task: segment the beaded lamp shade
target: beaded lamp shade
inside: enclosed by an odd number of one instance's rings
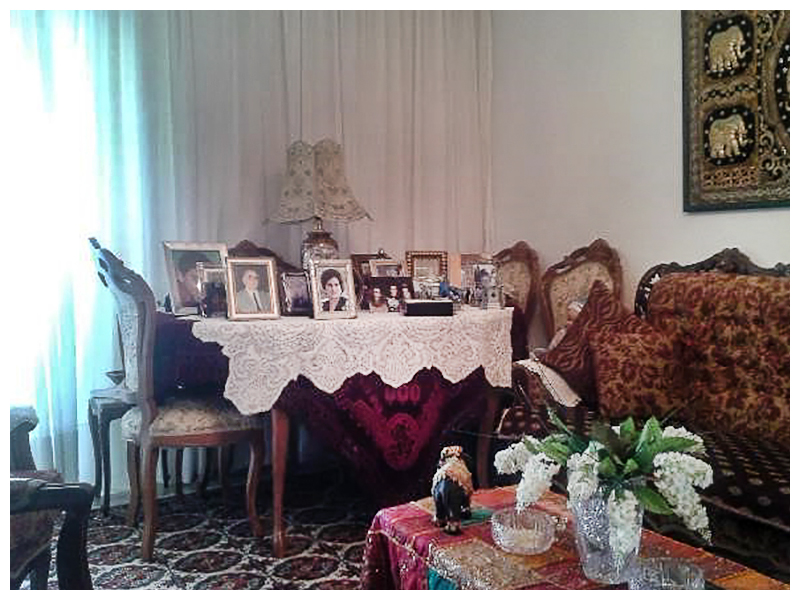
[[[270,220],[283,223],[296,223],[314,219],[314,227],[303,242],[303,267],[307,269],[311,260],[321,258],[338,258],[338,244],[322,227],[322,218],[349,222],[370,216],[358,202],[346,180],[342,146],[330,139],[323,139],[313,146],[307,142],[299,140],[292,143],[287,152],[287,170],[279,208]]]

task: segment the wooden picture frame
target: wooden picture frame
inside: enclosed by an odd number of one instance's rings
[[[351,260],[344,259],[313,260],[310,266],[310,277],[312,296],[313,315],[315,319],[332,319],[355,318],[357,314],[357,298],[353,272],[353,264]],[[338,280],[338,291],[335,285],[335,280]]]
[[[357,279],[363,279],[371,276],[371,271],[370,260],[380,260],[389,259],[385,252],[380,251],[376,253],[355,253],[350,255],[354,271],[354,277]]]
[[[277,268],[275,259],[271,257],[264,257],[254,258],[228,258],[227,263],[227,280],[228,318],[232,320],[273,319],[280,317],[278,299],[279,293],[277,283]]]
[[[228,254],[226,244],[222,243],[204,242],[164,241],[163,245],[165,256],[165,260],[169,283],[169,291],[173,314],[198,314],[202,297],[202,287],[197,270],[197,263],[203,263],[224,268]]]
[[[432,278],[436,278],[440,280],[447,280],[448,276],[448,253],[445,251],[406,251],[405,255],[407,275],[415,279]]]
[[[714,11],[682,11],[684,136],[684,212],[780,207],[789,207],[789,11],[718,10]]]
[[[370,277],[401,277],[405,276],[405,270],[402,262],[392,259],[369,259]]]

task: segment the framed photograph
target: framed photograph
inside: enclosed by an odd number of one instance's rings
[[[308,282],[308,278],[305,272],[302,271],[281,273],[282,314],[289,316],[310,316],[313,314],[312,305]]]
[[[313,260],[310,270],[310,280],[312,295],[313,315],[315,319],[329,319],[352,318],[356,317],[357,311],[357,304],[352,261],[345,259]]]
[[[353,254],[350,255],[354,270],[354,275],[357,279],[369,277],[371,276],[371,269],[370,260],[379,260],[390,259],[384,252]]]
[[[259,319],[271,319],[280,317],[278,300],[277,271],[275,259],[271,257],[259,257],[257,258],[228,258],[227,263],[227,287],[228,317],[232,320]]]
[[[223,317],[227,316],[227,271],[226,267],[210,263],[201,262],[197,264],[197,271],[201,289],[201,315],[205,317]]]
[[[402,303],[415,297],[412,277],[373,277],[368,280],[368,288],[365,293],[366,307],[370,312],[400,312]]]
[[[446,251],[406,251],[406,260],[407,274],[414,279],[435,278],[442,280],[447,280],[448,276],[448,255]]]
[[[684,132],[684,212],[776,207],[788,207],[790,198],[789,143],[790,100],[789,96],[790,54],[789,44],[790,22],[788,10],[706,10],[682,12]]]
[[[202,285],[197,267],[198,262],[211,266],[216,266],[224,268],[227,257],[227,245],[219,243],[168,241],[163,242],[167,272],[170,286],[169,290],[173,313],[178,314],[198,314],[202,297]]]
[[[372,277],[398,277],[405,276],[403,265],[401,262],[391,259],[369,259],[370,275]]]
[[[460,274],[461,278],[460,287],[466,290],[474,290],[475,284],[475,268],[477,264],[491,262],[491,255],[484,253],[462,253],[460,256]]]

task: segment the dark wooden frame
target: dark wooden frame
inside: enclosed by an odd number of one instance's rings
[[[785,81],[788,76],[789,11],[686,11],[682,11],[684,148],[684,212],[780,207],[789,207],[789,91]],[[724,46],[714,43],[727,40],[725,54],[718,50]],[[721,59],[730,55],[729,63]]]
[[[621,294],[622,280],[622,270],[620,260],[617,251],[610,246],[604,239],[598,238],[588,246],[579,248],[566,256],[560,261],[548,267],[542,278],[543,299],[542,303],[544,315],[545,329],[548,339],[552,339],[555,333],[555,325],[550,293],[554,281],[569,272],[587,263],[594,262],[602,264],[608,272],[614,285],[613,293],[619,298]]]
[[[637,287],[634,305],[635,313],[642,318],[646,313],[650,295],[654,284],[665,275],[672,273],[696,273],[713,271],[746,275],[762,275],[788,277],[790,273],[790,265],[779,262],[772,268],[761,267],[752,262],[749,257],[736,248],[727,248],[706,259],[693,264],[683,265],[676,262],[658,264],[648,269],[642,277]]]

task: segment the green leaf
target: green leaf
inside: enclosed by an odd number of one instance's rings
[[[565,465],[572,453],[567,445],[552,439],[549,439],[542,443],[539,450],[549,458],[562,465]]]
[[[654,490],[648,487],[643,486],[632,489],[632,491],[644,509],[657,514],[669,515],[673,512],[661,494]]]
[[[662,432],[658,420],[654,417],[650,417],[646,422],[640,435],[636,450],[638,452],[648,445],[652,445],[662,438]]]
[[[632,417],[628,417],[620,426],[620,431],[619,435],[622,445],[626,448],[631,446],[636,438],[636,430],[635,423]]]
[[[530,438],[526,436],[522,440],[524,445],[527,450],[533,454],[541,452],[540,448],[543,442],[543,441],[535,440]],[[546,437],[544,441],[548,439]]]
[[[622,465],[621,456],[622,446],[618,436],[608,424],[599,422],[595,422],[592,426],[591,433],[591,438],[601,443],[609,452],[614,460]]]
[[[622,475],[625,476],[630,474],[638,470],[639,470],[639,464],[633,458],[629,458],[626,463]]]
[[[550,421],[554,423],[557,427],[570,436],[575,435],[563,422],[552,408],[548,405],[547,410],[548,416]]]
[[[612,477],[616,475],[616,468],[610,458],[607,457],[600,461],[598,468],[598,475],[605,477]]]
[[[657,454],[661,452],[681,452],[697,445],[697,442],[689,439],[676,437],[663,437],[652,446],[653,454]]]

